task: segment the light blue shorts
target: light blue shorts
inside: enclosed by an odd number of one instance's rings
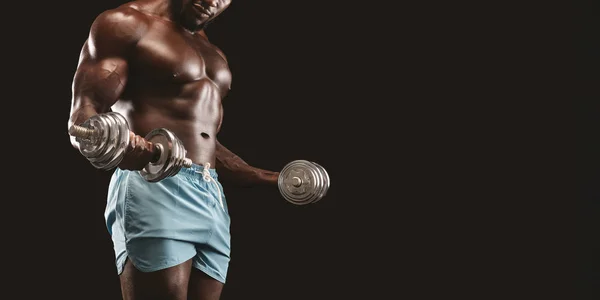
[[[203,167],[194,164],[191,168],[182,168],[178,174],[154,183],[148,182],[136,171],[116,169],[110,180],[105,217],[107,227],[113,241],[118,275],[122,273],[127,257],[141,272],[150,272],[174,266],[191,259],[194,267],[221,282],[225,283],[230,257],[230,219],[223,189],[217,178],[216,169],[207,169],[207,176],[203,176]]]

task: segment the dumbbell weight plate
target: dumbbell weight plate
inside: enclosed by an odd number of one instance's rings
[[[173,176],[177,174],[181,168],[176,167],[181,165],[185,156],[185,150],[183,146],[181,141],[174,135],[171,136],[173,136],[173,140],[172,144],[173,150],[172,165],[169,170],[169,176]]]
[[[167,173],[163,176],[159,176],[162,177],[161,179],[172,176],[177,162],[177,158],[180,150],[177,145],[177,140],[175,136],[166,132],[161,133],[165,135],[168,140],[168,144],[163,144],[163,146],[168,147],[169,147],[170,151],[170,155],[167,166],[166,167],[164,172]]]
[[[117,147],[117,152],[114,154],[116,155],[113,163],[110,168],[116,167],[123,159],[127,150],[127,148],[130,142],[130,128],[128,123],[124,116],[118,113],[111,113],[116,120],[119,125],[119,143]]]
[[[148,133],[145,137],[146,140],[160,147],[160,156],[158,160],[152,164],[152,162],[147,165],[139,172],[146,181],[153,182],[157,182],[169,176],[174,164],[174,159],[175,157],[173,152],[179,150],[174,146],[175,136],[168,131],[161,128],[157,128]]]
[[[111,140],[107,142],[107,151],[105,156],[101,160],[94,162],[95,161],[90,161],[95,167],[107,170],[112,169],[118,165],[122,160],[127,149],[127,145],[129,144],[129,126],[126,119],[121,114],[110,112],[103,115],[109,125]]]
[[[326,195],[330,185],[330,180],[329,176],[324,167],[314,162],[312,162],[318,169],[321,174],[322,179],[323,177],[322,183],[319,194],[318,194],[317,198],[312,202],[314,203],[324,198]]]
[[[281,194],[290,203],[298,205],[303,205],[313,203],[321,199],[325,194],[329,186],[329,179],[327,174],[321,166],[305,160],[297,160],[289,163],[284,167],[280,173],[278,180],[278,186]]]
[[[86,139],[78,138],[76,140],[79,144],[79,149],[82,155],[88,159],[93,160],[99,156],[105,150],[107,142],[109,139],[109,132],[107,124],[105,120],[99,115],[94,115],[81,124],[80,126],[91,129],[97,130],[98,134],[95,135]]]
[[[103,114],[98,117],[103,127],[102,127],[107,133],[108,138],[104,141],[103,146],[103,150],[99,155],[94,157],[90,157],[89,160],[94,167],[102,169],[105,164],[109,161],[111,157],[114,152],[115,146],[115,141],[117,137],[118,133],[115,127],[116,125],[113,119],[106,114]]]
[[[167,173],[165,177],[165,178],[171,176],[175,175],[175,167],[177,164],[178,159],[177,159],[180,152],[180,150],[177,144],[177,140],[174,136],[173,138],[169,145],[170,145],[171,149],[171,156],[169,162],[169,164],[166,169],[165,169]]]

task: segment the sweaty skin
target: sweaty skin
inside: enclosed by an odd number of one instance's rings
[[[204,25],[223,11],[232,1],[195,1],[142,0],[131,2],[100,14],[92,24],[89,37],[84,44],[72,85],[73,94],[69,126],[81,123],[96,114],[114,111],[122,114],[129,122],[133,143],[119,167],[128,170],[141,170],[152,158],[151,147],[142,137],[155,128],[164,127],[174,132],[182,142],[187,151],[187,156],[195,163],[203,165],[209,163],[215,167],[224,180],[234,182],[241,185],[276,184],[279,173],[252,167],[219,143],[217,137],[223,118],[222,101],[230,90],[232,78],[225,55],[209,41],[203,29]],[[72,138],[73,147],[78,147],[76,141]],[[207,7],[210,15],[202,13]]]
[[[279,173],[252,167],[219,143],[217,137],[223,118],[222,101],[230,89],[232,78],[225,55],[209,41],[203,29],[212,20],[230,5],[230,0],[141,0],[131,2],[99,14],[92,24],[89,36],[83,46],[72,84],[72,103],[68,125],[81,124],[93,115],[114,111],[123,115],[130,124],[132,142],[119,168],[129,170],[140,170],[153,159],[152,147],[142,137],[155,128],[164,127],[172,131],[182,141],[188,156],[195,164],[215,166],[221,179],[243,185],[276,185]],[[154,272],[139,272],[128,259],[120,278],[123,300],[159,299],[166,300],[219,300],[223,284],[191,266],[191,260],[176,266]],[[72,147],[79,148],[76,140],[71,138]]]

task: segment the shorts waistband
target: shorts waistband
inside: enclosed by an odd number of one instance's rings
[[[199,164],[192,164],[191,168],[182,167],[177,175],[181,175],[192,178],[202,178],[204,169],[204,166]],[[208,170],[211,177],[215,179],[215,181],[218,177],[218,175],[215,168],[209,168]]]

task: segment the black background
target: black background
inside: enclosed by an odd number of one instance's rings
[[[577,132],[576,139],[577,157],[576,161],[577,169],[577,188],[578,193],[577,218],[578,233],[576,237],[577,241],[577,286],[578,290],[577,299],[597,299],[600,295],[600,243],[598,237],[600,205],[600,193],[598,187],[600,180],[600,160],[598,154],[600,150],[600,144],[597,139],[600,122],[599,114],[600,110],[600,41],[598,37],[600,33],[600,4],[596,1],[581,1],[577,6],[575,40],[576,83],[573,93],[576,99],[575,111]]]
[[[399,7],[384,7],[384,3],[349,1],[292,2],[238,0],[206,30],[211,40],[227,54],[233,75],[232,91],[224,101],[225,117],[219,140],[252,165],[275,170],[296,159],[309,159],[324,165],[331,177],[331,188],[325,200],[303,208],[286,203],[275,189],[225,186],[232,219],[232,261],[222,299],[449,299],[598,299],[599,269],[597,231],[599,168],[597,135],[599,107],[599,6],[594,1],[579,1],[573,6],[547,4],[533,7],[478,3],[395,2]],[[20,293],[11,299],[121,299],[110,239],[103,218],[109,173],[93,169],[68,143],[67,129],[72,77],[91,22],[101,11],[119,5],[122,1],[28,2],[5,3],[3,64],[6,77],[3,122],[7,122],[3,163],[11,178],[4,186],[4,244],[8,291]],[[571,189],[561,194],[560,186],[577,177],[577,202]],[[575,276],[577,292],[564,293]],[[569,119],[571,103],[576,106],[574,122]],[[577,145],[574,155],[562,149]],[[36,135],[22,133],[28,126]],[[577,135],[569,133],[575,124]]]

